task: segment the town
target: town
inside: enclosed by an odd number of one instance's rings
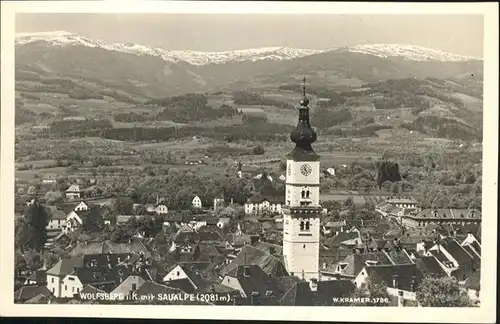
[[[481,230],[481,209],[471,205],[460,208],[450,202],[427,203],[391,186],[392,180],[381,181],[380,188],[387,187],[387,195],[380,194],[373,204],[358,204],[351,196],[343,201],[322,199],[320,191],[326,183],[331,183],[346,169],[357,166],[342,164],[320,165],[322,155],[315,152],[312,144],[319,138],[309,122],[309,103],[304,79],[298,113],[298,122],[289,137],[295,146],[284,158],[282,172],[268,172],[265,168],[250,170],[251,161],[235,160],[228,181],[233,185],[180,193],[171,191],[176,201],[159,193],[148,195],[150,203],[138,203],[138,193],[131,189],[120,195],[100,187],[99,180],[75,177],[64,183],[58,175],[38,179],[36,186],[16,191],[16,250],[14,299],[16,303],[39,304],[73,303],[166,304],[320,306],[392,306],[405,307],[448,306],[480,306]],[[262,163],[280,163],[283,159],[273,158]],[[184,162],[190,165],[204,164],[202,160]],[[387,161],[381,169],[391,169],[392,163]],[[242,185],[252,185],[251,190]]]

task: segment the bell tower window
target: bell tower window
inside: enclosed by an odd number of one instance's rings
[[[304,198],[306,197],[306,191],[303,189],[301,192],[301,197]]]
[[[306,231],[310,230],[310,223],[308,220],[305,224],[305,229]]]
[[[301,221],[300,224],[300,230],[303,231],[304,229],[304,221]]]
[[[306,192],[306,198],[309,198],[310,196],[310,192],[308,189]]]

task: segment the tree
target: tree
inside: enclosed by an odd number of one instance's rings
[[[93,206],[89,208],[89,209],[86,213],[86,214],[83,220],[83,231],[87,233],[94,233],[99,232],[103,229],[104,225],[104,220],[101,212],[99,207],[95,206]]]
[[[265,152],[264,148],[261,146],[259,145],[253,148],[253,154],[256,155],[263,155]]]
[[[354,202],[352,197],[350,195],[344,202],[343,204],[344,208],[349,209],[353,209],[354,207]]]
[[[57,191],[49,191],[45,194],[45,198],[47,202],[49,205],[53,205],[57,203],[59,203],[63,201],[63,197],[61,192]]]
[[[117,199],[116,199],[114,204],[113,207],[114,211],[120,214],[128,215],[132,214],[133,209],[133,205],[134,203],[132,199],[128,197],[121,197]]]
[[[374,298],[379,300],[380,298],[381,302],[376,304],[374,303],[362,303],[356,302],[351,305],[354,306],[389,306],[390,304],[383,301],[390,299],[385,282],[375,279],[368,279],[365,285],[359,288],[356,288],[350,298],[364,298],[369,297],[373,300]]]
[[[424,307],[466,307],[472,305],[466,293],[460,289],[458,282],[455,278],[451,277],[437,278],[429,277],[425,277],[417,289],[416,297],[419,304]]]
[[[19,234],[22,236],[19,241],[22,245],[22,248],[31,248],[38,252],[41,252],[47,239],[47,231],[46,227],[49,222],[49,214],[46,208],[37,201],[30,205],[24,219],[23,227]]]

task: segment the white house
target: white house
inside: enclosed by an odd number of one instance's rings
[[[89,209],[89,206],[83,201],[81,201],[74,209],[74,211],[85,211]]]
[[[42,183],[46,185],[52,185],[57,183],[56,178],[56,176],[52,174],[48,174],[42,181]]]
[[[202,202],[199,196],[195,196],[192,201],[192,206],[195,208],[202,208]]]
[[[59,230],[63,231],[66,225],[66,215],[64,211],[53,206],[50,206],[46,209],[48,209],[50,215],[50,219],[49,222],[46,227],[47,230]]]
[[[68,233],[74,232],[77,228],[83,224],[83,222],[82,218],[78,215],[76,211],[72,211],[67,215],[66,220],[65,228],[63,228],[63,232],[67,234]]]
[[[65,191],[66,197],[67,198],[71,200],[81,198],[81,193],[79,185],[72,185]]]
[[[186,273],[181,265],[177,264],[163,279],[163,283],[164,282],[175,280],[184,279],[188,278],[187,274]]]
[[[163,203],[158,203],[155,208],[155,212],[160,215],[164,214],[168,214],[168,207]]]
[[[221,204],[224,204],[224,198],[214,198],[213,204],[214,208],[214,212]]]
[[[335,176],[335,169],[333,168],[329,168],[325,171],[330,175],[333,176]]]
[[[250,214],[259,214],[267,212],[272,213],[281,213],[281,209],[284,204],[283,198],[279,197],[274,198],[267,198],[256,196],[252,196],[254,197],[250,197],[244,205],[245,214],[249,215]]]
[[[422,272],[417,268],[415,264],[379,265],[371,265],[367,264],[359,273],[354,280],[355,285],[359,288],[365,287],[368,283],[368,280],[384,281],[387,285],[387,291],[390,296],[397,297],[398,299],[399,306],[403,306],[404,302],[407,301],[416,302],[416,290],[423,277]]]
[[[82,289],[82,285],[79,279],[72,275],[74,267],[82,266],[83,262],[83,257],[73,257],[71,258],[64,258],[60,260],[51,268],[46,272],[47,278],[47,288],[56,298],[63,298],[72,297]]]

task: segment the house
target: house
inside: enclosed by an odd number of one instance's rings
[[[474,271],[474,259],[460,244],[455,238],[448,238],[443,240],[437,240],[434,244],[424,255],[427,256],[434,256],[442,268],[447,274],[448,276],[452,276],[461,281],[472,275]]]
[[[247,265],[256,265],[268,276],[273,278],[287,276],[288,274],[284,265],[282,256],[276,256],[267,251],[258,248],[251,245],[244,245],[241,250],[231,262],[223,267],[220,272],[220,276],[224,276],[240,266]]]
[[[336,222],[331,221],[324,225],[323,228],[323,235],[327,235],[331,233],[334,233],[334,235],[338,235],[338,233],[343,232],[347,226],[346,221],[344,220],[340,221],[336,221]]]
[[[414,262],[419,270],[421,271],[424,276],[428,276],[437,278],[446,277],[447,275],[437,260],[434,256],[419,256],[414,259]]]
[[[376,252],[362,253],[356,253],[348,255],[345,259],[338,263],[334,269],[333,274],[337,276],[338,278],[351,279],[351,280],[356,278],[365,266],[372,265],[391,265],[393,264],[387,255],[381,251]],[[324,275],[331,275],[331,273],[327,273]]]
[[[280,306],[328,306],[337,305],[338,302],[334,302],[334,299],[346,298],[352,295],[356,288],[354,284],[351,280],[343,280],[321,281],[313,280],[309,282],[300,281],[295,283],[284,295],[279,301]]]
[[[25,286],[30,285],[32,285],[45,286],[46,282],[46,269],[40,269],[35,271],[28,277],[27,277],[25,282],[24,283]]]
[[[54,174],[49,174],[42,180],[42,184],[47,185],[53,185],[57,183],[56,177],[57,178]]]
[[[63,230],[64,233],[69,233],[73,232],[77,229],[83,225],[82,212],[71,211],[67,216],[66,219],[65,227]]]
[[[273,213],[281,213],[281,208],[284,204],[284,197],[263,197],[259,195],[255,195],[250,197],[244,205],[245,214],[252,214]]]
[[[390,197],[385,202],[395,207],[401,208],[418,209],[418,203],[414,198],[410,197]]]
[[[111,291],[110,295],[116,294],[118,296],[119,300],[123,300],[128,297],[132,295],[132,293],[136,292],[146,281],[142,276],[136,275],[130,275],[124,280],[114,289]]]
[[[132,256],[144,255],[144,256],[148,257],[152,254],[150,252],[144,244],[141,239],[132,237],[128,243],[115,243],[110,241],[90,242],[78,242],[76,246],[70,251],[70,255],[79,256],[77,255],[96,254],[106,254],[110,253],[113,254],[122,253],[129,254]]]
[[[207,284],[206,280],[203,277],[202,272],[206,270],[209,266],[210,262],[184,262],[176,264],[172,270],[168,272],[166,276],[163,278],[163,282],[167,285],[180,289],[187,293],[192,293],[204,289]]]
[[[463,288],[465,289],[470,300],[477,306],[480,302],[480,271],[475,271],[471,276],[467,278],[463,284]]]
[[[220,197],[216,197],[215,199],[214,197],[213,206],[213,210],[216,211],[216,209],[222,206],[224,206],[225,201],[224,198]]]
[[[48,234],[46,242],[44,246],[47,248],[59,247],[64,249],[65,248],[70,244],[71,240],[69,236],[64,233],[60,232],[55,232],[58,233],[56,236],[49,235],[49,230],[47,234]]]
[[[330,176],[335,176],[335,169],[332,167],[326,169],[326,173]]]
[[[61,231],[65,228],[66,222],[66,214],[63,210],[58,208],[54,206],[47,206],[46,209],[50,216],[50,218],[49,222],[46,227],[47,230],[56,230]]]
[[[50,291],[44,286],[31,285],[27,286],[24,286],[14,292],[14,302],[17,303],[23,303],[37,296],[42,295],[46,297],[50,297]]]
[[[47,278],[46,280],[47,284],[47,288],[54,297],[61,298],[67,296],[67,294],[62,288],[62,283],[65,277],[73,272],[75,267],[79,267],[83,266],[83,257],[71,257],[69,258],[63,258],[51,268],[46,271]],[[80,292],[77,289],[76,293]],[[68,297],[74,297],[72,295]]]
[[[401,219],[402,224],[409,227],[420,228],[425,227],[430,224],[439,224],[437,225],[449,224],[460,225],[464,226],[468,224],[481,224],[481,211],[470,209],[426,209],[414,214],[410,214],[402,216]]]
[[[168,207],[163,203],[158,203],[155,207],[155,212],[159,215],[163,215],[168,214]]]
[[[116,225],[122,226],[127,224],[131,219],[140,220],[144,218],[144,215],[117,215],[116,218]]]
[[[65,192],[66,198],[70,200],[80,199],[82,191],[80,190],[80,186],[75,184],[73,185],[71,185]]]
[[[278,280],[273,278],[268,275],[257,265],[239,265],[226,273],[221,281],[221,284],[239,291],[242,298],[249,299],[255,298],[256,299],[266,299],[261,301],[266,303],[270,302],[271,305],[278,305],[278,302],[284,294],[283,287],[280,285]]]
[[[202,202],[199,196],[195,196],[192,201],[192,206],[195,208],[202,208]]]
[[[389,265],[368,265],[363,268],[354,280],[354,282],[358,288],[362,288],[369,284],[369,279],[379,283],[384,282],[387,286],[387,291],[390,296],[397,297],[402,302],[407,301],[416,302],[416,290],[423,277],[423,275],[419,269],[415,264],[399,264],[397,265],[391,264]]]

